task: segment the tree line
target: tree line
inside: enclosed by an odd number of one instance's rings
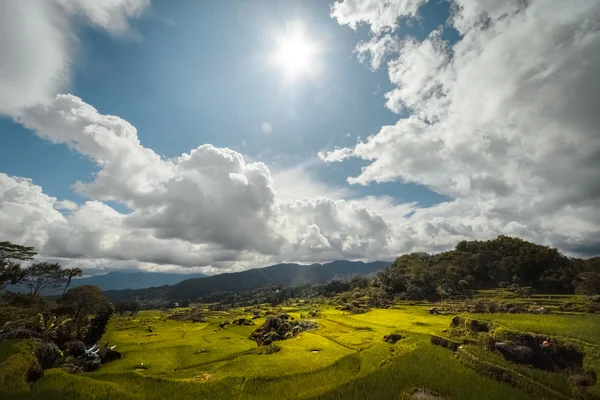
[[[383,288],[387,293],[410,299],[443,298],[463,295],[477,289],[505,287],[517,290],[525,288],[542,293],[565,293],[600,294],[600,256],[586,260],[567,257],[554,248],[539,245],[514,237],[500,236],[494,239],[485,241],[460,241],[453,250],[432,255],[425,253],[413,253],[400,256],[387,269],[376,276],[373,282],[374,286]]]
[[[41,294],[45,291],[58,288],[64,285],[63,294],[65,294],[73,278],[82,276],[83,272],[80,268],[62,268],[59,263],[41,262],[34,263],[26,268],[22,267],[21,263],[31,261],[37,254],[33,247],[22,246],[8,242],[0,242],[0,287],[21,285],[26,287],[30,290],[30,294]]]

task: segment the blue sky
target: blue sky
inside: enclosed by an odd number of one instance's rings
[[[198,271],[208,273],[240,270],[283,262],[390,259],[412,251],[439,252],[453,247],[459,241],[509,235],[556,247],[570,256],[588,256],[600,253],[600,192],[598,185],[600,144],[597,132],[600,121],[595,105],[600,103],[600,22],[592,17],[600,12],[597,0],[546,0],[487,2],[468,0],[385,0],[176,2],[156,0],[114,0],[106,3],[75,0],[0,1],[0,239],[35,246],[41,256],[94,273],[109,270]]]
[[[166,157],[174,157],[205,143],[233,149],[276,168],[286,168],[315,159],[319,150],[355,144],[357,138],[375,134],[382,125],[394,124],[398,117],[385,108],[383,94],[392,87],[384,70],[374,71],[359,62],[354,51],[357,42],[370,38],[366,26],[355,31],[341,27],[331,16],[328,2],[266,1],[212,3],[156,1],[144,17],[131,22],[133,30],[129,37],[117,38],[97,29],[83,25],[78,27],[79,42],[69,92],[83,99],[104,114],[116,115],[135,125],[143,145]],[[60,199],[86,200],[70,189],[72,182],[88,180],[96,169],[95,165],[63,145],[54,145],[29,133],[20,125],[5,117],[0,122],[0,131],[8,133],[10,141],[0,149],[0,171],[13,175],[29,177],[44,188],[45,192]],[[310,37],[323,42],[325,49],[319,56],[325,74],[317,79],[298,79],[292,83],[283,83],[282,74],[264,60],[276,49],[274,36],[296,20],[308,27]],[[446,198],[420,185],[395,182],[353,188],[357,195],[389,195],[404,202],[416,201],[423,205],[435,204]],[[422,20],[402,29],[398,34],[423,38],[448,18],[448,3],[429,4],[422,9]],[[346,178],[359,172],[365,161],[353,160],[342,165],[311,164],[309,171],[315,178],[333,186],[347,186]],[[267,134],[260,129],[263,121],[273,125],[273,133]]]

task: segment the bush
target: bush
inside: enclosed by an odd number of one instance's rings
[[[86,335],[85,343],[89,345],[93,345],[99,341],[105,332],[109,321],[111,317],[114,309],[110,306],[103,307],[95,316],[92,320],[89,328]]]
[[[44,341],[38,341],[35,353],[41,368],[46,369],[52,368],[56,366],[58,360],[62,357],[62,353],[56,344],[52,342]]]

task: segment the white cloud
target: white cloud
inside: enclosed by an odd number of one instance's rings
[[[390,259],[403,252],[444,250],[463,239],[486,239],[506,233],[556,246],[570,254],[597,253],[600,221],[598,184],[600,147],[597,131],[600,121],[595,105],[599,103],[600,32],[598,19],[600,5],[592,0],[531,2],[525,9],[524,2],[454,1],[452,22],[465,37],[453,46],[442,41],[438,30],[421,42],[411,39],[400,41],[385,32],[396,28],[398,17],[414,17],[422,1],[345,1],[336,3],[331,12],[340,22],[354,27],[368,23],[376,36],[356,49],[361,57],[369,56],[372,68],[386,66],[394,89],[387,94],[387,106],[396,113],[411,110],[412,114],[352,147],[319,153],[321,160],[334,163],[355,156],[370,162],[357,177],[348,178],[350,183],[403,181],[420,183],[453,199],[424,209],[415,203],[398,204],[388,197],[357,197],[353,189],[329,187],[310,176],[307,165],[272,172],[262,162],[251,162],[233,150],[207,144],[168,160],[140,144],[136,128],[120,117],[104,115],[74,95],[53,95],[68,79],[70,43],[58,40],[72,34],[47,22],[50,16],[70,21],[76,16],[112,33],[126,32],[128,17],[138,16],[146,2],[111,1],[103,3],[53,0],[29,11],[26,4],[0,5],[30,20],[40,19],[39,32],[47,28],[47,47],[38,39],[18,36],[16,46],[5,34],[22,28],[1,23],[0,50],[16,57],[0,64],[10,74],[0,75],[0,97],[0,113],[8,113],[43,139],[68,146],[91,160],[99,170],[89,182],[75,182],[74,189],[89,200],[81,205],[49,197],[34,181],[0,174],[0,233],[2,239],[36,246],[44,257],[98,271],[113,268],[165,270],[204,267],[203,272],[233,271],[285,261],[330,261],[334,259]],[[46,64],[33,65],[40,45],[52,55]],[[126,205],[132,212],[122,214],[104,202],[111,200]]]
[[[23,111],[19,122],[44,139],[67,145],[96,163],[99,170],[90,182],[77,182],[74,189],[91,199],[79,207],[70,201],[59,201],[43,194],[42,188],[27,180],[0,175],[5,183],[2,187],[0,207],[3,217],[3,235],[16,242],[33,244],[42,251],[43,256],[71,259],[134,260],[141,263],[234,269],[254,266],[260,262],[328,260],[338,258],[379,258],[383,254],[390,254],[389,247],[395,230],[376,213],[355,202],[341,200],[350,194],[347,190],[331,188],[313,179],[303,166],[277,172],[275,184],[268,168],[261,162],[246,162],[242,155],[232,150],[203,145],[179,157],[164,159],[141,145],[134,127],[118,117],[103,115],[74,95],[59,95],[51,104],[30,107]],[[126,204],[132,211],[125,215],[103,203],[106,199]],[[66,216],[56,210],[71,210]]]
[[[149,4],[149,0],[116,0],[100,1],[78,0],[29,0],[25,1],[0,1],[0,114],[17,116],[21,108],[49,101],[58,93],[68,85],[76,42],[73,25],[80,20],[113,34],[125,34],[128,29],[128,18],[140,16],[145,7]]]
[[[390,80],[396,87],[386,95],[388,108],[397,113],[411,111],[411,117],[399,120],[395,125],[382,127],[379,133],[354,146],[321,153],[322,160],[332,162],[355,156],[370,162],[359,175],[348,179],[350,183],[366,185],[370,182],[402,181],[419,183],[456,199],[446,204],[453,213],[443,212],[443,205],[415,211],[410,220],[422,221],[421,228],[433,234],[445,225],[471,227],[457,232],[443,228],[455,240],[462,236],[477,237],[479,231],[517,234],[573,252],[582,251],[599,253],[600,243],[596,238],[600,232],[600,188],[597,177],[600,173],[600,138],[597,133],[600,117],[595,107],[600,101],[600,84],[596,74],[600,64],[600,4],[595,0],[551,1],[493,1],[455,0],[451,22],[464,36],[454,46],[443,41],[438,30],[422,41],[408,38],[401,44],[399,52],[384,52],[387,36],[376,37],[356,48],[363,57],[370,54],[374,67],[382,65],[386,57]],[[354,1],[345,1],[356,13],[333,16],[342,24],[353,26],[353,21],[370,22],[375,33],[383,26],[395,28],[390,15],[367,19]],[[419,245],[428,248],[426,240]]]
[[[317,153],[320,159],[326,162],[340,162],[354,155],[354,150],[350,148],[337,148],[331,151],[324,151]]]
[[[265,133],[271,133],[273,132],[273,128],[271,124],[267,122],[265,122],[261,124],[261,130]]]
[[[395,30],[398,26],[398,18],[403,17],[415,17],[420,6],[426,2],[426,0],[388,0],[384,1],[376,0],[342,0],[333,4],[331,11],[332,17],[336,18],[340,24],[346,24],[355,29],[362,24],[368,24],[373,32],[380,32],[388,30]]]
[[[68,200],[61,200],[63,201],[58,201],[54,204],[54,208],[57,210],[70,211],[74,211],[78,209],[79,207],[75,202]]]

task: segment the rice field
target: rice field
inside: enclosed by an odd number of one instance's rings
[[[291,339],[276,342],[281,351],[270,354],[259,352],[256,342],[249,339],[250,333],[265,321],[264,312],[270,308],[263,306],[261,317],[254,320],[256,326],[233,325],[219,326],[224,322],[251,315],[241,309],[208,313],[206,322],[184,322],[167,319],[172,311],[143,311],[134,316],[114,316],[101,343],[109,341],[122,355],[122,359],[103,365],[99,371],[74,375],[59,369],[47,370],[44,377],[32,385],[3,398],[31,399],[246,399],[533,399],[518,388],[482,375],[458,361],[453,352],[429,343],[429,334],[445,334],[453,315],[429,315],[427,305],[400,305],[390,309],[374,309],[364,314],[350,314],[328,306],[322,307],[318,316],[310,319],[317,323],[317,329],[305,332]],[[474,318],[492,320],[510,329],[557,335],[582,341],[590,353],[586,364],[600,371],[598,348],[600,344],[600,316],[588,314],[573,315],[491,314],[476,314]],[[515,370],[568,396],[570,388],[563,375],[530,370],[524,365]],[[301,303],[278,311],[285,311],[297,319],[307,311]],[[0,348],[0,370],[16,349]],[[399,334],[404,338],[394,344],[384,342],[383,337],[391,333]],[[489,353],[487,361],[507,365],[501,357]]]

